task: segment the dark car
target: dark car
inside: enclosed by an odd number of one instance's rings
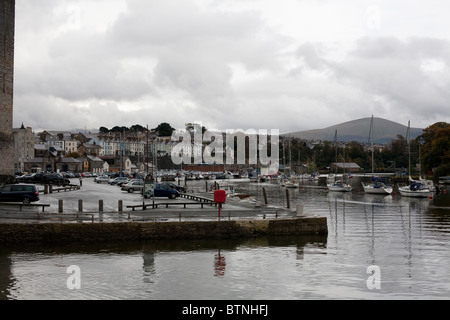
[[[34,183],[42,183],[43,178],[45,174],[44,172],[38,172],[40,173],[35,173],[27,180],[23,182]]]
[[[166,183],[157,183],[155,186],[154,193],[154,197],[166,197],[170,199],[174,199],[180,196],[180,193],[176,190],[171,187]],[[152,193],[150,189],[149,191],[147,191],[144,197],[147,198],[152,198]]]
[[[185,187],[184,187],[180,185],[178,185],[172,182],[166,182],[162,183],[165,184],[174,189],[180,192],[184,192]]]
[[[36,185],[22,184],[17,184],[13,185],[5,185],[0,188],[0,202],[22,202],[26,204],[33,202],[39,201],[39,191]]]
[[[51,184],[62,185],[66,185],[70,184],[70,180],[62,176],[61,174],[57,173],[48,173],[43,175],[42,180],[41,182],[44,184]]]

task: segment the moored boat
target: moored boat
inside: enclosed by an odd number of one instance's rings
[[[352,187],[350,184],[345,183],[341,180],[336,180],[336,181],[328,183],[327,182],[327,187],[329,191],[350,192],[351,192],[353,188]]]
[[[408,185],[399,186],[399,191],[402,196],[409,197],[428,197],[430,196],[432,192],[431,191],[427,185],[419,181],[415,181]]]
[[[371,194],[390,194],[394,191],[393,190],[392,186],[388,186],[382,181],[374,176],[374,163],[375,165],[374,156],[373,131],[373,115],[372,117],[370,126],[369,137],[369,142],[371,147],[372,157],[372,179],[371,183],[367,183],[361,182],[362,185],[365,192]]]
[[[387,195],[392,193],[394,191],[393,190],[392,186],[387,186],[384,182],[380,181],[373,181],[375,182],[368,184],[363,183],[365,182],[361,182],[364,190],[366,193],[373,194],[383,194]]]
[[[443,177],[439,177],[439,183],[442,184],[450,184],[450,176],[441,176]]]

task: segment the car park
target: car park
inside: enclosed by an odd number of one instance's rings
[[[21,202],[27,204],[33,202],[39,201],[39,191],[36,185],[28,184],[14,184],[10,185],[5,185],[0,188],[0,202]]]
[[[142,191],[144,187],[144,181],[139,179],[140,180],[131,180],[131,181],[127,183],[122,185],[121,189],[122,191],[126,191],[130,193],[132,193],[135,191]]]

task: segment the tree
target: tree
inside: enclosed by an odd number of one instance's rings
[[[146,132],[147,130],[147,128],[145,128],[142,126],[138,124],[137,124],[135,125],[134,125],[130,127],[130,131],[135,132]]]
[[[165,122],[160,124],[154,129],[153,130],[160,136],[172,136],[173,131],[175,131],[175,128],[174,128],[168,123]]]
[[[103,134],[109,133],[109,129],[105,127],[104,128],[103,126],[99,128],[99,132]]]
[[[129,130],[130,129],[125,126],[117,126],[113,127],[110,131],[112,133],[118,132],[121,133],[129,131]]]
[[[428,171],[441,166],[447,165],[450,161],[450,124],[445,122],[438,122],[424,129],[424,133],[416,139],[423,142],[423,146],[421,148],[421,158],[424,170]]]

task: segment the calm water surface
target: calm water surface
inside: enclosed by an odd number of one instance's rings
[[[0,252],[0,299],[44,299],[48,300],[71,299],[130,299],[193,300],[214,299],[225,300],[248,299],[266,300],[321,299],[450,299],[450,196],[441,192],[432,199],[416,199],[397,196],[372,196],[356,191],[344,194],[327,192],[310,184],[304,188],[290,189],[291,205],[302,202],[307,213],[328,217],[329,236],[260,238],[247,240],[211,241],[177,241],[99,244],[75,244],[60,246],[2,246]],[[267,189],[270,205],[285,206],[285,189],[273,184],[242,184],[237,185],[238,191],[250,192],[262,201],[262,185]],[[73,275],[67,271],[73,264],[80,268],[80,289],[70,290],[66,281]],[[377,266],[380,287],[369,289],[367,281],[373,275],[367,271],[370,266]],[[354,181],[355,187],[359,189],[359,181]]]

